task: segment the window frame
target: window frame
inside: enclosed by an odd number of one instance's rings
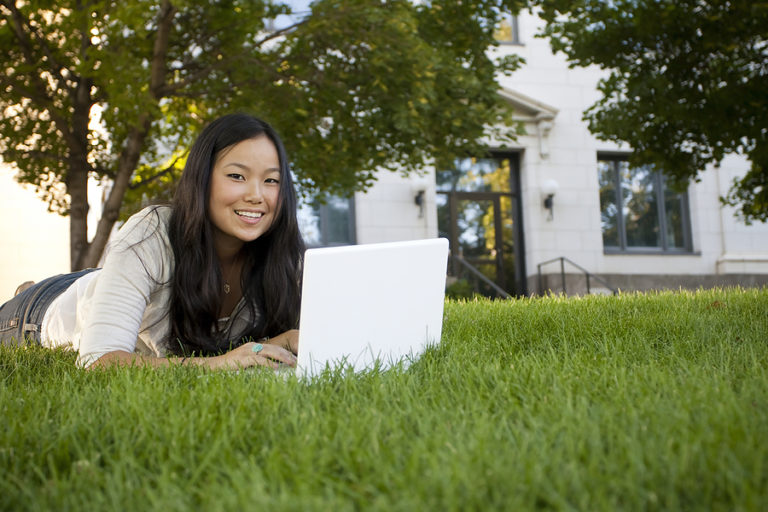
[[[521,42],[519,26],[519,17],[516,15],[508,13],[503,13],[502,18],[507,18],[510,24],[511,39],[499,40],[501,39],[495,39],[497,44],[502,45],[510,45],[523,46],[523,43]]]
[[[625,153],[598,153],[596,163],[605,162],[610,162],[615,196],[614,200],[617,207],[617,226],[619,242],[619,246],[606,246],[601,221],[601,236],[604,254],[668,255],[689,255],[694,254],[693,248],[690,209],[688,189],[680,193],[683,247],[669,247],[669,242],[667,238],[667,222],[665,192],[667,191],[665,178],[662,172],[658,170],[652,170],[653,176],[654,192],[656,196],[658,226],[660,233],[660,247],[631,247],[627,245],[627,234],[624,213],[624,203],[622,195],[622,186],[619,162],[627,162],[629,156]],[[604,207],[600,203],[600,212]]]
[[[353,245],[357,245],[356,220],[356,211],[354,194],[348,197],[336,196],[330,196],[321,201],[317,213],[319,236],[320,239],[318,244],[307,242],[306,244],[307,248],[314,248],[329,247]],[[346,241],[336,242],[329,242],[330,229],[331,229],[329,220],[330,216],[328,201],[333,198],[340,199],[347,202],[349,206],[348,228],[350,235],[350,239]]]

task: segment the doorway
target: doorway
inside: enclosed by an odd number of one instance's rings
[[[439,236],[449,239],[451,259],[449,273],[452,282],[471,283],[475,292],[493,297],[508,295],[518,296],[526,294],[523,242],[521,224],[522,211],[519,199],[519,153],[495,153],[486,158],[468,158],[455,161],[454,168],[437,173],[437,199]]]

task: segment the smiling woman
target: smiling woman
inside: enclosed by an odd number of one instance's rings
[[[231,114],[209,124],[193,145],[171,206],[149,207],[130,218],[111,243],[102,268],[53,277],[37,284],[0,307],[0,338],[4,344],[31,342],[51,346],[68,345],[79,351],[78,363],[84,366],[143,363],[161,367],[172,362],[218,368],[236,368],[261,365],[295,364],[301,260],[304,248],[296,218],[296,199],[283,143],[273,129],[261,120],[244,114]],[[268,342],[256,344],[248,340],[269,338]]]
[[[209,210],[214,227],[215,239],[221,260],[229,260],[239,252],[243,244],[254,240],[265,233],[271,225],[276,211],[280,188],[280,164],[277,150],[271,140],[265,136],[244,140],[221,153],[214,164],[211,186]]]

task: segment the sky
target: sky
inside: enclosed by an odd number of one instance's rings
[[[310,0],[283,0],[283,3],[289,5],[295,13],[301,13],[309,11]],[[279,29],[287,26],[301,18],[303,16],[279,16],[275,22],[275,28]]]

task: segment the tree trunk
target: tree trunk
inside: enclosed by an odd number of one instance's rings
[[[113,185],[105,202],[101,218],[98,223],[95,237],[88,247],[80,263],[80,268],[93,267],[98,265],[115,223],[119,217],[120,209],[129,184],[141,156],[144,144],[151,128],[152,119],[146,111],[140,117],[128,136],[119,159],[117,172]],[[167,72],[166,62],[172,22],[177,11],[169,0],[164,0],[158,15],[158,26],[155,37],[151,67],[149,90],[154,100],[158,101],[162,98]]]
[[[70,266],[73,271],[83,269],[83,260],[88,249],[87,228],[87,215],[89,210],[88,195],[88,178],[90,167],[88,160],[88,151],[89,115],[92,104],[90,92],[91,80],[80,78],[79,83],[72,91],[71,96],[74,109],[71,124],[71,135],[69,147],[69,167],[67,176],[65,181],[70,199]]]
[[[82,258],[88,248],[87,233],[87,217],[88,209],[87,182],[88,174],[87,169],[84,169],[73,162],[69,169],[66,182],[68,191],[70,198],[70,207],[69,211],[70,223],[70,266],[72,271],[78,270],[82,268],[81,263]]]
[[[85,254],[82,261],[82,268],[95,267],[99,264],[101,257],[115,223],[119,217],[120,209],[132,175],[138,163],[147,136],[151,125],[151,121],[148,114],[143,114],[136,126],[132,129],[125,146],[120,156],[117,173],[112,187],[104,204],[102,215],[98,223],[96,233]]]

